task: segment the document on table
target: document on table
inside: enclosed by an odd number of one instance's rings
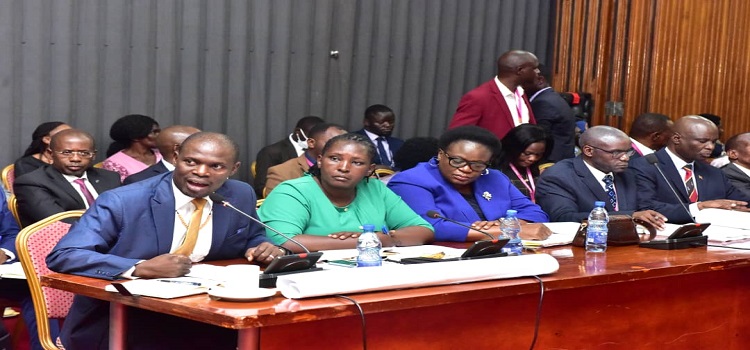
[[[20,262],[14,262],[16,263],[4,264],[0,264],[0,278],[21,279],[26,279],[26,277]]]
[[[580,223],[572,222],[553,222],[549,223],[542,223],[546,226],[554,233],[544,240],[522,240],[523,246],[529,248],[547,247],[571,244],[580,225]]]
[[[119,283],[124,287],[132,294],[136,295],[167,299],[199,294],[207,292],[209,288],[217,285],[213,283],[206,283],[205,280],[189,277],[180,277],[176,278],[140,279],[127,281]],[[109,292],[118,292],[112,284],[105,286],[105,290]]]

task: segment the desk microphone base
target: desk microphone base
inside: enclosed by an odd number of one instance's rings
[[[656,240],[648,241],[640,243],[639,246],[641,247],[653,249],[668,250],[682,249],[689,248],[707,246],[708,242],[707,240],[707,236],[702,235],[698,236],[678,238],[674,239]]]
[[[292,274],[319,271],[323,269],[319,267],[312,267],[312,268],[301,270],[272,273],[267,274],[265,273],[260,274],[259,279],[259,288],[275,288],[276,286],[277,277],[280,276]]]

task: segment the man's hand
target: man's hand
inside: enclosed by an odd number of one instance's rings
[[[744,201],[723,199],[716,200],[702,201],[698,203],[698,209],[714,208],[747,212],[750,210],[747,206],[748,203]]]
[[[4,251],[0,249],[0,264],[1,264],[5,263],[8,259],[8,257]]]
[[[190,272],[192,262],[187,256],[174,254],[164,254],[142,262],[136,266],[132,276],[147,278],[159,278],[180,277],[185,275]]]
[[[257,262],[267,264],[274,260],[278,256],[282,256],[286,254],[286,252],[280,248],[268,242],[264,242],[259,245],[255,247],[250,248],[246,251],[245,256],[249,262]]]
[[[545,225],[541,223],[528,223],[521,225],[521,231],[519,235],[519,238],[527,240],[544,240],[548,238],[553,232]]]
[[[643,211],[638,211],[633,213],[633,218],[639,220],[647,222],[654,226],[658,230],[665,230],[665,223],[668,219],[666,217],[655,211],[651,210],[645,210]]]

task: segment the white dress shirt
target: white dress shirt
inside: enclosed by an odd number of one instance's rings
[[[522,124],[529,123],[529,110],[522,98],[524,91],[522,87],[518,86],[515,92],[506,87],[497,77],[494,78],[495,82],[511,113],[514,125],[515,126]],[[519,106],[520,107],[522,116],[521,117],[521,121],[519,124],[518,111]],[[516,98],[516,91],[521,98],[520,101]]]
[[[85,179],[85,185],[93,197],[94,199],[98,198],[98,193],[91,183],[87,177],[87,172],[84,172],[80,178],[75,176],[70,175],[62,174],[63,176],[70,184],[78,194],[82,200],[84,204],[86,209],[90,208],[88,202],[82,192],[80,186],[73,181],[80,179]]]

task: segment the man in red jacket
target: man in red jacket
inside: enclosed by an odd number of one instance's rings
[[[501,139],[515,126],[526,123],[537,124],[527,98],[521,85],[525,83],[533,82],[539,74],[539,62],[535,55],[526,51],[514,50],[505,53],[497,59],[497,76],[465,94],[460,101],[455,114],[449,125],[449,129],[464,125],[475,125],[489,130]]]

